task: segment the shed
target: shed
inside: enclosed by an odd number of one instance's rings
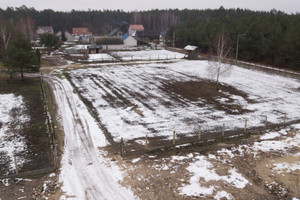
[[[186,55],[188,59],[198,59],[198,55],[196,51],[198,48],[197,46],[188,45],[183,49],[187,51]]]
[[[89,55],[90,54],[94,54],[101,53],[101,52],[103,48],[103,46],[101,45],[92,45],[87,47]]]

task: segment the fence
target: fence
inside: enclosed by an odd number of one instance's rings
[[[299,79],[300,77],[300,73],[293,71],[285,69],[277,68],[272,67],[258,64],[241,61],[239,61],[231,59],[227,59],[224,61],[230,64],[235,64],[240,67],[247,68],[247,69],[250,68],[252,69],[261,71],[273,74],[276,74],[287,77],[295,78]]]
[[[233,138],[247,137],[252,134],[257,134],[262,132],[268,130],[284,127],[296,123],[300,123],[300,119],[287,122],[287,115],[283,113],[282,119],[283,119],[282,123],[274,124],[270,123],[267,116],[263,116],[264,119],[263,126],[260,126],[248,128],[247,125],[249,122],[246,118],[243,123],[243,127],[233,130],[226,130],[226,124],[224,123],[220,124],[220,131],[209,131],[211,132],[201,130],[201,126],[199,126],[197,132],[192,136],[188,137],[182,134],[178,134],[175,129],[170,135],[172,135],[172,139],[166,140],[161,140],[158,142],[159,139],[155,138],[156,137],[151,138],[146,135],[145,138],[139,138],[144,140],[144,143],[138,147],[133,145],[134,140],[126,141],[122,138],[119,144],[119,151],[121,156],[139,155],[142,154],[167,148],[171,148],[176,146],[192,144],[203,145],[207,145],[211,143],[229,140]]]
[[[52,172],[56,170],[57,168],[57,160],[56,155],[54,150],[47,152],[41,153],[37,155],[33,154],[26,153],[15,155],[13,157],[5,159],[4,163],[2,163],[2,166],[0,171],[2,175],[2,177],[0,174],[0,179],[9,178],[15,178],[20,177],[33,176],[44,173]],[[12,170],[11,165],[13,165],[13,169]],[[8,175],[3,175],[6,174]]]
[[[43,102],[44,109],[46,113],[46,120],[49,136],[51,149],[47,152],[41,153],[37,155],[33,155],[29,153],[26,153],[15,155],[11,158],[7,158],[3,166],[6,166],[6,170],[2,168],[0,169],[0,173],[7,174],[7,168],[10,162],[13,162],[14,168],[13,173],[15,174],[11,174],[4,176],[0,176],[0,178],[9,178],[18,177],[31,176],[43,173],[55,171],[58,166],[58,160],[57,143],[55,137],[55,127],[53,122],[52,117],[49,111],[49,104],[48,100],[47,93],[44,86],[43,77],[41,76],[40,80],[40,84]],[[20,160],[23,162],[17,162]],[[26,160],[26,162],[23,161]]]

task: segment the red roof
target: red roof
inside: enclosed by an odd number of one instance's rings
[[[91,34],[91,32],[88,32],[88,28],[73,28],[73,32],[72,30],[73,35],[82,35]]]
[[[142,25],[130,25],[130,28],[131,30],[142,31],[144,30],[144,26]]]

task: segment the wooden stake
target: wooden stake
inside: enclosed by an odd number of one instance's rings
[[[176,138],[175,129],[173,132],[173,144],[175,145],[176,140],[175,136]]]
[[[148,150],[148,136],[146,134],[145,143],[145,149]]]
[[[223,137],[224,135],[225,127],[225,123],[223,123],[222,134]]]
[[[265,127],[267,127],[267,114],[265,117]]]
[[[57,164],[56,166],[56,158],[55,151],[53,151],[53,165],[56,169]]]
[[[286,113],[284,113],[284,123],[286,123]]]
[[[202,139],[201,138],[201,126],[199,126],[198,135],[198,140]]]
[[[245,119],[245,123],[244,132],[246,132],[247,126],[247,119]]]
[[[16,158],[16,156],[14,156],[14,162],[15,166],[16,174],[18,174],[18,168]]]
[[[122,136],[121,141],[121,156],[123,156],[124,150],[124,141]]]

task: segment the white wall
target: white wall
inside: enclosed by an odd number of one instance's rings
[[[124,45],[101,45],[103,46],[103,50],[119,50],[124,49]]]
[[[135,39],[131,36],[130,36],[124,40],[124,45],[130,47],[138,46],[137,45],[137,40]]]

